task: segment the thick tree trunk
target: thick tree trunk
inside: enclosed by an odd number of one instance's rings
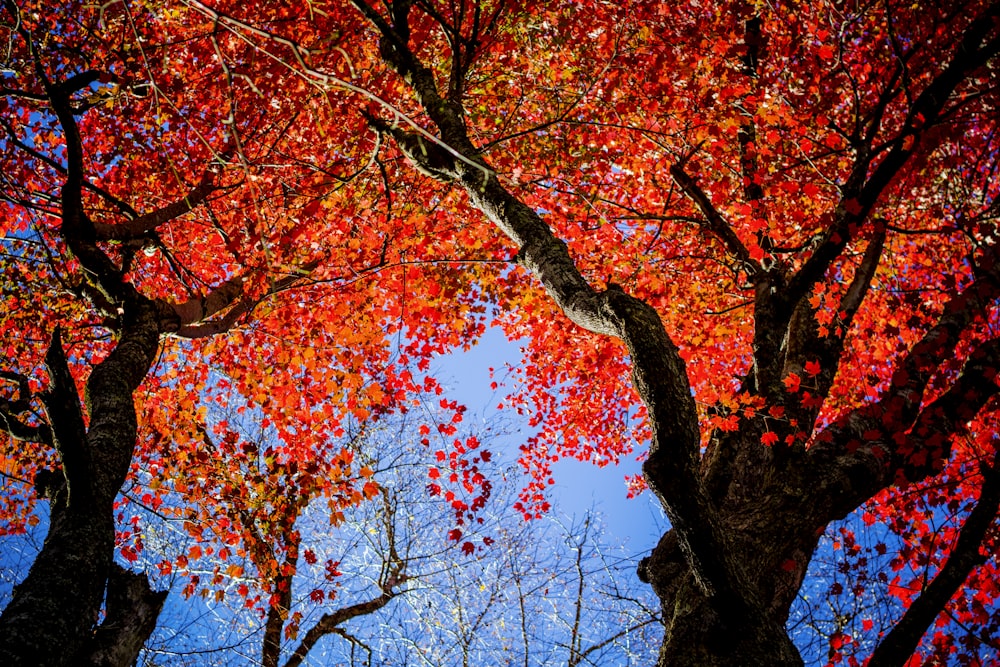
[[[738,625],[729,624],[719,617],[702,593],[693,576],[687,574],[673,599],[672,617],[660,653],[658,664],[662,666],[695,665],[700,667],[801,666],[803,662],[786,637],[769,632],[763,632],[761,627],[769,623]]]
[[[103,601],[105,585],[112,562],[114,542],[114,530],[110,508],[104,512],[75,512],[65,507],[59,499],[53,502],[51,522],[46,540],[27,577],[15,590],[13,598],[0,619],[0,663],[12,667],[22,665],[71,665],[93,633]]]
[[[740,583],[742,587],[761,591],[760,601],[768,592],[769,603],[760,602],[747,612],[726,608],[709,598],[691,570],[679,546],[676,534],[672,531],[665,534],[651,555],[640,563],[638,573],[640,578],[651,585],[661,601],[665,626],[665,635],[658,664],[662,666],[691,665],[718,667],[744,667],[752,665],[803,665],[802,660],[783,628],[789,608],[805,565],[787,570],[780,568],[770,577],[753,567],[745,569],[747,580]],[[757,553],[771,559],[766,548],[758,551],[748,550],[748,561],[756,560]]]
[[[45,542],[26,579],[16,587],[12,600],[0,618],[0,663],[6,667],[80,665],[96,659],[100,665],[130,665],[154,625],[163,597],[150,591],[144,575],[138,583],[127,579],[113,563],[114,545],[113,502],[126,477],[138,433],[132,394],[150,367],[158,345],[159,325],[155,305],[137,296],[130,304],[120,342],[108,358],[95,367],[88,382],[86,401],[91,420],[86,430],[79,398],[64,355],[58,329],[45,360],[52,380],[43,400],[56,446],[62,460],[62,474],[46,471],[36,479],[37,490],[51,501],[50,525]],[[107,592],[106,625],[98,624]]]

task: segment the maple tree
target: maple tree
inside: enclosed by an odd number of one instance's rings
[[[533,477],[518,503],[527,518],[544,514],[552,461],[566,455],[607,465],[642,443],[645,475],[632,484],[657,494],[673,525],[638,571],[661,599],[667,628],[660,664],[802,664],[785,624],[825,528],[863,505],[862,524],[883,523],[899,542],[884,583],[905,609],[889,629],[862,622],[858,640],[838,626],[825,637],[831,663],[920,664],[959,655],[971,661],[997,642],[995,516],[1000,499],[996,433],[998,252],[997,101],[1000,3],[979,0],[928,3],[556,2],[394,0],[262,5],[185,0],[91,7],[67,2],[61,23],[45,10],[5,4],[15,75],[4,75],[5,171],[12,205],[7,300],[5,339],[13,340],[5,414],[13,437],[46,441],[39,399],[52,417],[75,392],[55,335],[46,395],[33,372],[57,323],[75,326],[73,363],[90,366],[90,431],[98,431],[102,378],[133,348],[145,355],[131,369],[129,392],[145,379],[153,408],[176,404],[193,425],[211,364],[222,366],[236,393],[263,407],[297,463],[323,448],[341,413],[365,420],[421,391],[433,391],[408,366],[479,336],[488,315],[527,348],[506,406],[525,414],[536,431],[522,446],[521,462]],[[466,443],[456,441],[427,482],[477,486]],[[849,523],[833,539],[857,577],[867,556]],[[161,332],[193,339],[164,349],[169,372],[148,374]],[[126,473],[131,440],[101,496],[110,504]],[[977,640],[960,644],[934,624],[945,613]],[[21,458],[11,449],[17,472],[46,466],[36,449]],[[131,185],[142,182],[159,206],[136,206]],[[474,508],[451,492],[457,520]],[[77,636],[89,629],[93,613],[77,617]],[[12,493],[9,513],[23,512],[24,502]],[[312,341],[310,354],[294,349],[294,339]],[[20,614],[15,598],[0,625]],[[196,438],[188,456],[205,455]]]
[[[165,594],[151,590],[146,576],[122,567],[137,560],[143,547],[141,526],[125,513],[131,502],[157,509],[179,492],[201,503],[191,522],[191,533],[215,532],[233,549],[255,551],[251,530],[227,519],[224,509],[248,492],[275,513],[268,529],[293,541],[296,509],[318,494],[342,508],[376,496],[370,470],[353,468],[352,453],[334,445],[351,423],[370,422],[441,390],[425,371],[428,359],[480,331],[482,309],[470,291],[465,305],[442,312],[425,306],[440,299],[445,280],[402,288],[403,272],[382,271],[377,284],[369,276],[385,266],[388,245],[403,253],[420,235],[392,239],[353,220],[372,203],[357,189],[339,206],[356,146],[345,147],[342,164],[320,169],[299,160],[299,146],[313,137],[290,131],[282,107],[238,119],[229,79],[197,82],[187,77],[207,53],[159,42],[161,5],[3,3],[1,28],[7,48],[0,91],[0,159],[3,163],[3,393],[1,398],[4,532],[17,533],[41,522],[36,500],[48,499],[46,542],[0,618],[0,659],[6,664],[130,664],[156,622]],[[279,444],[261,452],[233,448],[227,423],[206,423],[209,406],[241,401],[257,408]],[[490,491],[458,441],[451,458],[454,479],[441,482],[457,524],[467,520]],[[257,464],[253,488],[199,477],[212,455],[224,456],[234,476],[248,460]],[[421,425],[446,437],[462,418],[459,404],[445,400],[446,421]],[[411,275],[437,273],[415,253]],[[263,572],[276,563],[258,553],[253,563]],[[118,496],[127,479],[134,483],[132,497]],[[162,81],[142,78],[153,70],[168,72]],[[300,104],[324,106],[304,93]]]
[[[788,613],[824,526],[871,500],[873,513],[906,517],[893,526],[925,546],[901,550],[900,559],[932,558],[933,566],[904,600],[908,610],[876,646],[869,664],[909,660],[931,622],[966,582],[982,609],[993,604],[988,558],[996,509],[993,413],[995,354],[996,85],[999,7],[989,2],[775,6],[732,3],[628,3],[617,5],[393,2],[378,6],[352,1],[382,62],[370,63],[372,44],[346,37],[337,45],[354,68],[352,82],[382,103],[360,113],[420,174],[452,187],[431,184],[430,209],[447,197],[455,219],[472,220],[476,210],[510,240],[517,270],[492,276],[507,333],[529,338],[524,390],[511,397],[541,430],[524,447],[524,462],[538,477],[523,499],[528,516],[541,509],[552,457],[571,455],[606,463],[638,441],[650,443],[643,480],[662,501],[673,526],[639,571],[662,599],[668,626],[661,664],[799,664],[802,660],[784,628]],[[191,5],[236,34],[252,34],[304,76],[334,85],[309,58],[329,51],[307,37],[292,43],[278,25],[240,14],[238,7]],[[932,509],[953,500],[971,510],[950,541],[923,535]],[[837,663],[850,637],[832,634],[830,660]],[[351,35],[358,20],[348,14],[331,34]],[[918,493],[927,479],[952,493]],[[933,635],[930,650],[959,650]],[[965,623],[973,618],[960,604],[948,608]],[[526,273],[541,282],[548,299],[529,286]]]

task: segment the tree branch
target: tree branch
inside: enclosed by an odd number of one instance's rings
[[[307,632],[303,639],[285,664],[285,667],[299,667],[305,658],[319,640],[328,634],[335,632],[339,626],[354,618],[369,615],[381,609],[399,594],[391,589],[384,589],[381,595],[364,602],[354,604],[323,615],[319,621]]]
[[[880,404],[863,406],[847,414],[822,432],[813,446],[806,451],[806,482],[816,489],[813,506],[822,511],[824,523],[841,518],[887,486],[902,481],[915,481],[939,473],[941,460],[951,456],[951,438],[1000,391],[994,380],[1000,361],[1000,337],[981,344],[970,354],[959,376],[945,393],[920,411],[912,428],[901,425]]]
[[[52,430],[54,443],[62,461],[62,468],[66,483],[75,503],[88,504],[92,499],[91,479],[93,463],[87,443],[86,430],[78,392],[61,343],[61,329],[56,327],[45,360],[50,379],[50,387],[40,395]]]
[[[149,371],[159,346],[159,336],[164,315],[156,304],[135,293],[126,301],[120,340],[108,357],[94,368],[87,382],[85,396],[90,422],[87,438],[94,457],[91,482],[108,502],[112,501],[125,480],[132,457],[138,427],[133,394]]]
[[[37,442],[52,445],[52,435],[50,427],[46,424],[33,426],[21,420],[19,415],[30,411],[30,392],[27,377],[12,371],[0,370],[0,379],[17,384],[16,397],[11,399],[4,398],[0,399],[0,428],[8,433],[14,439],[27,442]]]
[[[848,289],[841,301],[839,311],[846,314],[846,318],[842,317],[843,323],[846,331],[869,291],[872,281],[881,259],[887,234],[887,226],[883,223],[876,226],[873,236],[869,243]]]
[[[681,189],[698,207],[706,218],[708,230],[719,239],[730,254],[750,269],[749,273],[754,274],[761,269],[759,264],[752,260],[749,252],[727,221],[722,216],[714,206],[706,194],[692,177],[686,173],[682,164],[675,164],[670,167],[670,174]]]
[[[400,557],[397,548],[395,526],[393,522],[396,508],[389,498],[387,492],[381,491],[384,514],[383,515],[388,544],[388,555],[383,557],[383,563],[379,578],[379,584],[382,594],[367,601],[351,605],[326,614],[308,631],[287,662],[285,667],[298,667],[321,638],[328,634],[335,633],[350,638],[338,627],[354,618],[371,614],[382,608],[404,591],[397,588],[407,582],[406,569],[406,561]]]
[[[921,138],[935,126],[950,95],[970,74],[1000,53],[1000,35],[983,44],[983,40],[994,27],[996,17],[1000,16],[1000,4],[994,2],[969,24],[949,63],[927,86],[913,102],[889,151],[869,176],[870,145],[858,154],[852,174],[844,190],[844,197],[836,210],[834,222],[825,234],[821,243],[797,274],[790,279],[787,294],[791,303],[796,303],[807,295],[863,224],[881,194],[912,155]],[[870,129],[869,138],[876,134]]]
[[[842,317],[837,326],[842,330],[839,334],[832,331],[821,337],[815,318],[815,310],[808,301],[800,301],[788,327],[787,350],[781,375],[784,377],[791,373],[802,374],[806,362],[811,360],[819,362],[820,372],[814,379],[816,397],[825,398],[835,380],[847,333],[856,314],[869,290],[883,253],[887,232],[884,224],[879,224],[865,251],[848,288],[841,300],[837,312]],[[794,417],[802,427],[806,439],[811,436],[821,405],[812,404],[808,408],[800,403],[794,407]]]
[[[204,297],[197,297],[181,303],[167,305],[177,318],[179,328],[188,325],[205,320],[229,306],[243,294],[244,276],[237,276],[221,284]]]
[[[81,659],[81,664],[97,667],[118,667],[134,664],[141,649],[154,629],[162,607],[169,591],[153,591],[145,574],[131,572],[114,563],[109,576],[104,619],[94,631],[94,636]]]
[[[983,466],[982,472],[984,480],[978,502],[966,519],[947,561],[931,582],[911,604],[902,617],[876,648],[868,662],[868,667],[902,667],[913,655],[921,639],[930,625],[960,588],[974,568],[989,560],[979,551],[985,535],[993,523],[1000,505],[1000,454],[996,454],[990,467]]]
[[[193,339],[208,337],[230,330],[241,317],[250,313],[267,298],[296,287],[297,283],[319,266],[319,261],[312,261],[301,267],[294,273],[274,282],[270,288],[259,298],[250,299],[243,296],[243,277],[238,277],[226,282],[206,297],[191,300],[183,304],[167,306],[173,310],[179,319],[178,327],[172,333],[176,336]],[[229,307],[225,315],[213,320],[207,319]]]
[[[213,167],[205,172],[200,183],[192,189],[181,199],[161,208],[136,217],[123,223],[117,224],[96,223],[94,227],[96,240],[118,240],[123,241],[143,238],[153,232],[161,225],[191,211],[202,203],[216,190],[215,181],[218,172]]]
[[[981,262],[981,276],[968,287],[947,302],[939,319],[911,349],[897,367],[891,380],[891,384],[879,401],[883,415],[883,421],[898,427],[905,427],[911,424],[922,401],[925,389],[933,374],[943,361],[952,357],[962,333],[975,318],[1000,297],[1000,250],[993,245]]]
[[[897,445],[895,452],[898,457],[903,457],[902,465],[908,479],[912,481],[938,473],[940,460],[951,457],[951,436],[961,431],[964,427],[1000,390],[995,381],[1000,364],[1000,337],[981,344],[971,352],[959,376],[947,391],[920,411],[910,432],[910,439],[901,445]],[[893,421],[885,425],[891,428]]]
[[[111,302],[120,303],[125,299],[127,290],[122,280],[122,272],[96,244],[93,224],[83,207],[82,192],[85,184],[83,145],[79,129],[70,100],[71,88],[66,81],[55,83],[50,81],[37,54],[30,35],[22,30],[22,34],[35,61],[36,74],[42,82],[52,109],[63,132],[66,148],[66,177],[61,190],[62,221],[61,232],[66,243],[96,287],[106,294]]]
[[[281,643],[282,631],[292,605],[292,584],[297,568],[298,552],[300,537],[296,531],[292,530],[284,533],[285,556],[282,563],[278,565],[270,583],[271,589],[272,601],[269,605],[265,625],[262,646],[262,667],[278,667],[281,651]],[[289,525],[294,525],[295,516]]]

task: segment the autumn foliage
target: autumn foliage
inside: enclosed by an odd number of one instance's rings
[[[9,61],[0,82],[4,187],[4,401],[5,531],[24,530],[36,518],[31,480],[66,465],[49,396],[69,391],[56,380],[60,341],[78,394],[144,316],[155,324],[144,368],[135,367],[136,451],[128,450],[126,493],[114,502],[189,512],[191,535],[244,551],[263,576],[298,554],[293,523],[305,504],[324,497],[331,512],[377,497],[378,475],[356,464],[349,437],[388,415],[435,403],[435,417],[416,427],[438,464],[427,467],[427,492],[454,509],[442,536],[477,550],[463,535],[492,490],[478,466],[492,457],[489,445],[457,434],[464,407],[443,397],[429,365],[434,356],[472,345],[490,324],[524,344],[523,364],[506,370],[502,410],[515,411],[529,426],[517,457],[529,479],[516,504],[527,520],[546,512],[554,462],[567,456],[605,466],[627,456],[646,457],[645,474],[629,486],[655,492],[674,526],[639,569],[661,599],[668,631],[662,664],[800,664],[802,657],[786,631],[789,612],[826,526],[864,508],[823,544],[844,554],[843,573],[856,583],[827,588],[829,598],[854,595],[876,580],[900,606],[891,623],[834,624],[823,637],[828,662],[869,665],[981,660],[998,641],[996,572],[997,444],[998,155],[1000,4],[979,0],[927,3],[555,2],[394,0],[317,3],[155,2],[44,5],[7,0],[2,17]],[[264,452],[213,413],[250,414],[274,437]],[[119,524],[117,550],[125,562],[137,560],[142,541]],[[89,407],[77,430],[102,426]],[[277,552],[255,543],[255,533],[277,541]]]

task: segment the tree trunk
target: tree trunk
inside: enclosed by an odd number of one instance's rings
[[[26,579],[15,589],[13,598],[0,619],[0,663],[12,667],[23,665],[70,665],[92,635],[103,601],[105,585],[111,567],[114,543],[114,530],[110,508],[104,512],[78,512],[67,508],[62,500],[54,500],[48,535]]]
[[[718,667],[745,667],[749,665],[803,665],[802,660],[787,634],[784,627],[789,607],[805,569],[805,562],[787,570],[779,567],[773,576],[760,577],[763,572],[754,566],[744,569],[743,587],[760,591],[764,593],[771,592],[771,604],[759,602],[746,611],[726,607],[709,598],[691,570],[681,550],[675,532],[671,531],[663,536],[651,555],[640,563],[638,571],[640,579],[651,584],[662,604],[665,633],[658,666],[692,665]],[[760,554],[771,559],[768,549],[756,550],[747,550],[749,561],[757,560],[751,555]]]
[[[742,625],[728,623],[718,615],[703,594],[692,575],[687,573],[673,598],[670,621],[658,662],[661,666],[694,665],[707,667],[788,666],[801,666],[803,662],[787,637],[760,626],[774,625],[766,622]]]
[[[139,652],[155,627],[157,619],[169,591],[156,592],[150,588],[148,578],[143,574],[133,573],[114,564],[109,580],[106,604],[106,616],[100,627],[96,629],[93,640],[90,644],[90,654],[79,662],[99,667],[121,667],[135,664]]]
[[[45,361],[52,381],[43,399],[56,448],[62,460],[62,474],[44,470],[36,479],[36,489],[51,501],[50,526],[45,542],[26,579],[16,587],[11,602],[0,617],[0,663],[6,667],[80,665],[97,658],[103,665],[130,665],[154,625],[163,597],[150,591],[145,578],[131,582],[113,565],[114,535],[113,502],[127,475],[137,437],[137,425],[132,393],[149,370],[158,346],[159,326],[155,305],[137,295],[129,303],[120,341],[109,357],[95,367],[88,381],[86,401],[91,420],[86,430],[79,397],[64,354],[57,328]],[[107,624],[98,624],[108,590]],[[115,575],[111,589],[108,579]]]

